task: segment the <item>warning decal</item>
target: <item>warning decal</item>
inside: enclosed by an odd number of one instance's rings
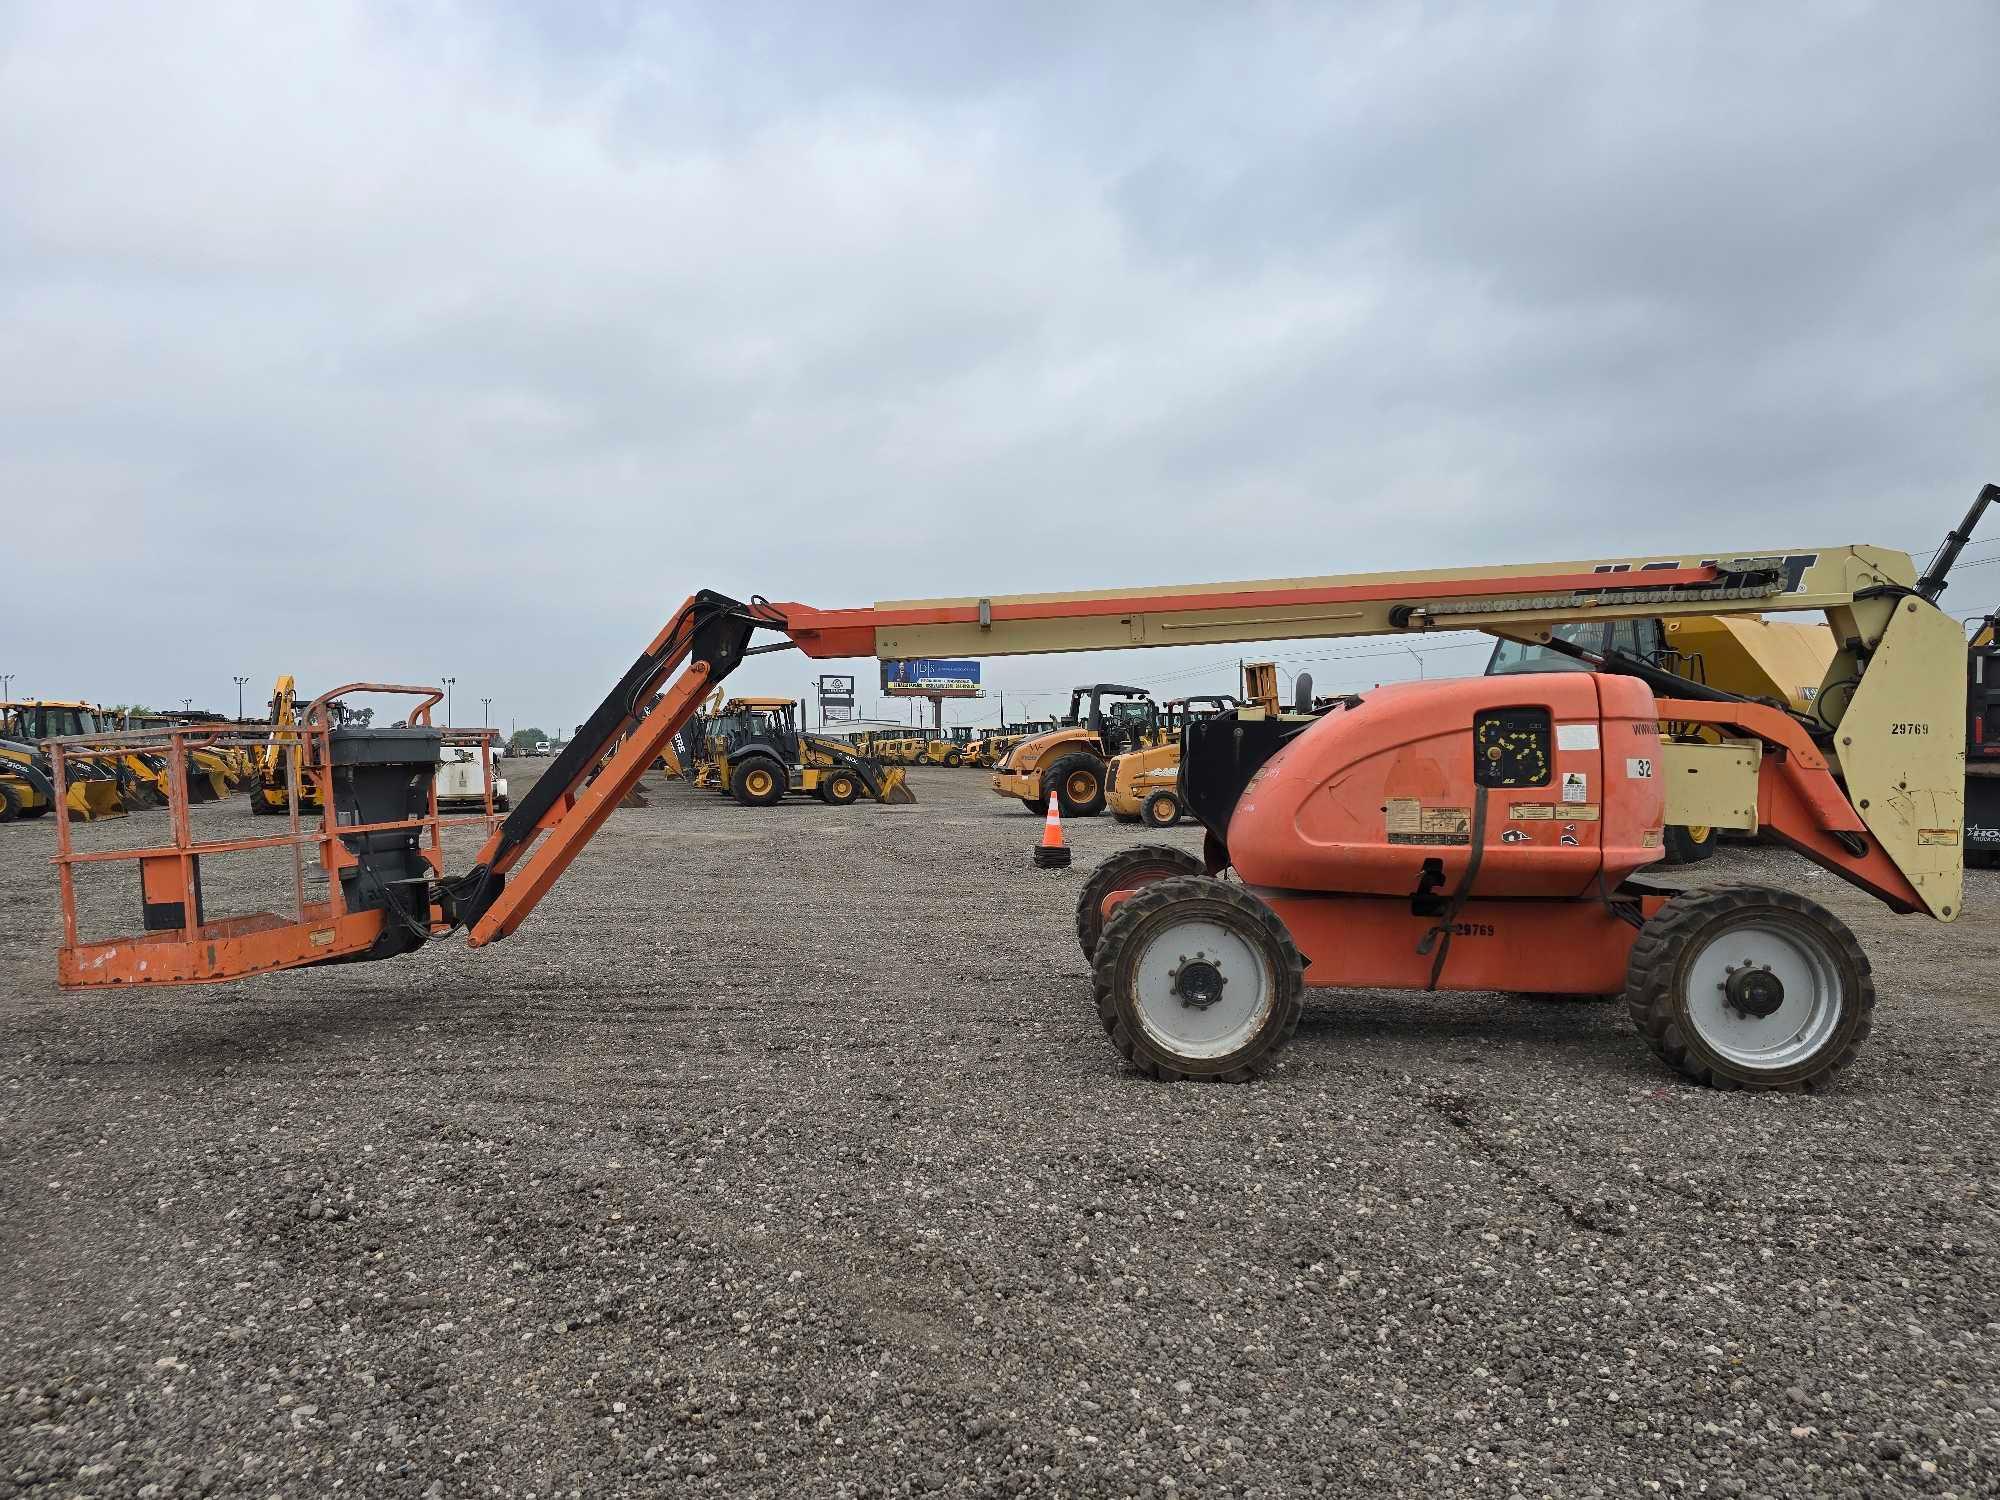
[[[1918,842],[1919,846],[1932,845],[1956,845],[1959,841],[1958,831],[1950,828],[1918,828]]]
[[[1517,821],[1540,820],[1549,820],[1554,817],[1555,809],[1554,804],[1537,802],[1509,804],[1508,819]]]
[[[1585,772],[1564,772],[1562,780],[1561,801],[1566,804],[1579,804],[1588,800],[1588,780]]]
[[[1385,808],[1385,830],[1391,844],[1468,845],[1470,841],[1470,809],[1466,807],[1443,807],[1423,808],[1413,799],[1394,799]]]

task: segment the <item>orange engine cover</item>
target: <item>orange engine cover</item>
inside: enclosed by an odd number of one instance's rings
[[[1649,688],[1634,678],[1583,672],[1557,672],[1399,685],[1375,690],[1353,708],[1329,714],[1272,757],[1247,784],[1230,819],[1227,842],[1232,863],[1246,883],[1265,887],[1399,896],[1418,893],[1427,860],[1441,864],[1443,879],[1428,886],[1442,896],[1458,893],[1476,843],[1481,855],[1470,893],[1484,897],[1569,898],[1611,888],[1631,872],[1661,858],[1664,785],[1655,701]]]

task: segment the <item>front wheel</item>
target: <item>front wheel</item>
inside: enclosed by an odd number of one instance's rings
[[[1143,1072],[1167,1082],[1193,1077],[1245,1083],[1270,1066],[1296,1029],[1303,1005],[1303,962],[1285,927],[1270,908],[1239,886],[1203,876],[1183,876],[1152,883],[1121,904],[1104,926],[1093,962],[1093,983],[1100,1018],[1115,1047]]]
[[[1162,828],[1173,826],[1181,818],[1181,804],[1178,794],[1171,790],[1161,789],[1151,794],[1143,804],[1141,814],[1143,821],[1151,827]]]
[[[1784,890],[1746,887],[1686,893],[1672,897],[1640,933],[1629,959],[1626,999],[1633,1022],[1656,1055],[1689,1077],[1715,1088],[1817,1089],[1854,1058],[1871,1030],[1875,995],[1869,961],[1846,924],[1817,904]]]
[[[861,789],[860,779],[855,774],[845,771],[834,771],[822,783],[822,794],[828,805],[843,806],[851,804],[858,799]]]
[[[1104,762],[1090,753],[1078,753],[1061,757],[1043,777],[1044,794],[1057,796],[1063,817],[1095,817],[1105,807]]]
[[[1206,873],[1201,859],[1186,850],[1166,845],[1140,845],[1119,851],[1101,862],[1087,877],[1079,896],[1076,914],[1076,930],[1084,958],[1093,959],[1104,925],[1103,902],[1116,891],[1135,891],[1162,880]]]

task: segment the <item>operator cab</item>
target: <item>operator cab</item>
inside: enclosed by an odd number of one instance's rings
[[[1671,670],[1682,670],[1672,658],[1677,654],[1666,650],[1660,621],[1655,619],[1609,621],[1582,621],[1559,624],[1549,633],[1561,642],[1600,654],[1615,648]],[[1573,672],[1590,670],[1589,664],[1545,646],[1498,639],[1483,675],[1492,676],[1539,672]]]

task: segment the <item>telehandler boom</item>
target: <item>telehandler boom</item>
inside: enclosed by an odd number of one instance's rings
[[[1866,1032],[1873,999],[1864,956],[1832,915],[1786,892],[1674,893],[1629,879],[1657,860],[1665,821],[1763,830],[1897,910],[1955,919],[1961,897],[1966,645],[1960,626],[1936,606],[1951,560],[1999,489],[1989,484],[1923,580],[1905,553],[1862,545],[1602,559],[1070,594],[898,601],[841,611],[700,592],[686,600],[461,875],[445,875],[431,813],[409,791],[438,756],[427,696],[398,741],[337,727],[329,693],[306,710],[303,755],[326,811],[310,840],[329,874],[329,899],[284,915],[202,920],[197,862],[220,845],[77,853],[58,835],[66,935],[59,974],[67,986],[206,982],[298,965],[389,956],[463,926],[477,948],[514,933],[695,709],[768,631],[811,657],[956,657],[1477,629],[1534,634],[1566,621],[1822,610],[1839,645],[1810,717],[1734,697],[1613,652],[1594,671],[1404,685],[1342,700],[1316,719],[1218,717],[1188,727],[1180,782],[1189,809],[1208,829],[1207,857],[1191,869],[1114,857],[1087,884],[1078,919],[1106,1029],[1124,1054],[1156,1076],[1248,1078],[1272,1058],[1295,1026],[1304,985],[1625,993],[1651,1046],[1672,1064],[1706,1081],[1756,1087],[1812,1086],[1848,1059]],[[150,910],[167,914],[140,938],[80,941],[70,878],[85,860],[139,859]],[[1712,728],[1713,742],[1663,743],[1660,720]]]

